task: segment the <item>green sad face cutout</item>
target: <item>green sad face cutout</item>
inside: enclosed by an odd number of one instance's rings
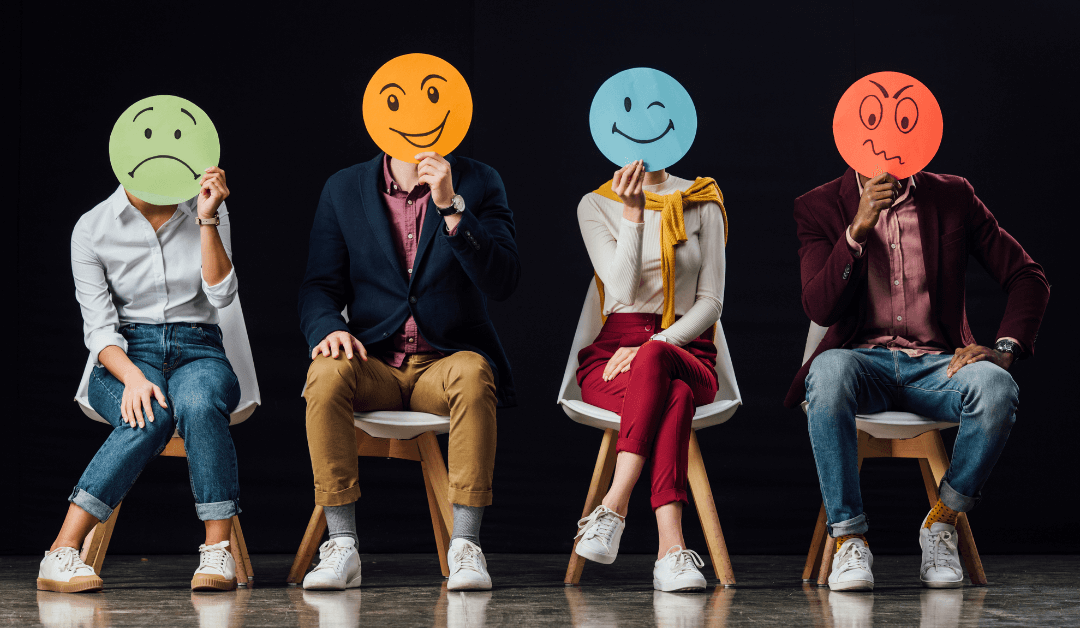
[[[143,99],[130,106],[117,120],[110,136],[109,153],[114,174],[128,192],[142,201],[157,205],[172,205],[191,199],[199,193],[201,176],[207,168],[217,166],[220,156],[219,138],[215,126],[203,110],[190,101],[176,96],[158,95]]]

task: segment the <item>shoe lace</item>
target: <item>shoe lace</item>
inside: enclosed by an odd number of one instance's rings
[[[323,543],[320,547],[320,563],[313,571],[328,569],[338,570],[348,554],[349,548],[336,543],[334,538]]]
[[[455,557],[459,569],[467,569],[478,573],[482,573],[480,562],[481,551],[476,545],[467,542],[459,545]]]
[[[579,530],[575,538],[581,537],[585,540],[597,538],[606,546],[610,547],[614,532],[618,524],[623,518],[613,511],[602,506],[587,517],[580,519],[578,523]]]
[[[862,569],[869,570],[868,558],[862,547],[854,543],[850,543],[845,546],[844,550],[844,554],[841,554],[841,561],[845,570],[850,569]]]
[[[57,550],[56,555],[59,561],[60,571],[77,570],[81,568],[89,568],[81,558],[79,550],[69,547],[62,547]]]
[[[696,571],[695,567],[700,568],[704,568],[704,561],[696,551],[685,549],[680,546],[676,546],[667,552],[667,556],[673,557],[674,563],[672,567],[672,572],[677,575],[690,571]]]
[[[199,549],[200,555],[200,570],[204,568],[213,568],[224,574],[228,551],[225,549],[228,545],[228,540],[214,545],[200,545]]]
[[[929,541],[931,544],[931,568],[946,567],[955,571],[956,567],[951,559],[954,557],[957,547],[953,533],[948,530],[941,530],[935,535],[930,537]]]

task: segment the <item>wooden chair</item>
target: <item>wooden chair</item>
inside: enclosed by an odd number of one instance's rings
[[[239,380],[241,391],[241,400],[230,416],[230,425],[235,425],[246,420],[262,402],[240,299],[238,294],[231,304],[219,310],[220,325],[226,354]],[[100,574],[122,502],[114,508],[108,521],[95,526],[84,540],[81,552],[82,560]],[[238,517],[233,515],[230,547],[236,566],[238,586],[246,586],[255,579],[250,559]],[[94,356],[89,356],[75,400],[86,415],[94,420],[108,424],[90,405],[88,398],[89,379],[94,365]],[[175,433],[160,455],[171,457],[187,457],[182,439]]]
[[[716,402],[697,408],[692,424],[688,463],[688,479],[691,494],[703,528],[716,577],[726,586],[734,586],[735,579],[695,431],[727,421],[742,403],[722,328],[717,322],[715,340],[718,351],[716,369],[719,385]],[[583,402],[576,376],[579,351],[593,342],[602,327],[599,292],[591,280],[566,366],[557,402],[574,422],[605,430],[582,515],[586,517],[599,505],[612,480],[616,458],[616,444],[620,421],[619,415]],[[579,584],[585,560],[572,550],[564,581],[568,585]]]
[[[430,513],[443,577],[449,577],[447,558],[453,521],[453,514],[448,495],[448,471],[435,435],[449,433],[450,417],[410,411],[379,411],[354,414],[358,456],[394,458],[420,462],[425,484]],[[326,531],[327,525],[323,507],[316,504],[286,582],[292,586],[302,582]]]
[[[918,460],[929,502],[932,507],[938,500],[938,487],[950,463],[939,430],[957,427],[957,423],[939,421],[912,413],[890,411],[856,416],[858,432],[858,465],[860,470],[865,458],[913,458]],[[835,547],[834,539],[828,535],[826,510],[822,503],[802,575],[803,582],[813,581],[815,572],[818,586],[827,586]],[[960,513],[956,524],[959,540],[959,549],[973,585],[986,585],[987,579],[972,534],[966,513]],[[802,363],[810,358],[828,329],[811,322]],[[805,400],[802,405],[804,412],[809,408]]]

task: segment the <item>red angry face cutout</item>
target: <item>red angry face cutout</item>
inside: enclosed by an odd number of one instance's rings
[[[937,152],[942,138],[943,123],[941,111],[937,101],[927,87],[917,80],[905,74],[894,72],[878,72],[857,80],[842,96],[835,111],[833,124],[834,138],[841,156],[857,172],[869,178],[886,171],[898,179],[903,179],[925,168]]]

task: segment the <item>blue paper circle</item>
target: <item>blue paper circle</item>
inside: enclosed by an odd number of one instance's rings
[[[682,85],[666,73],[650,68],[633,68],[617,73],[602,84],[593,99],[590,111],[590,128],[594,141],[603,154],[616,165],[622,167],[638,159],[643,159],[646,171],[655,171],[669,167],[684,156],[692,144],[697,130],[696,109],[690,96]]]

